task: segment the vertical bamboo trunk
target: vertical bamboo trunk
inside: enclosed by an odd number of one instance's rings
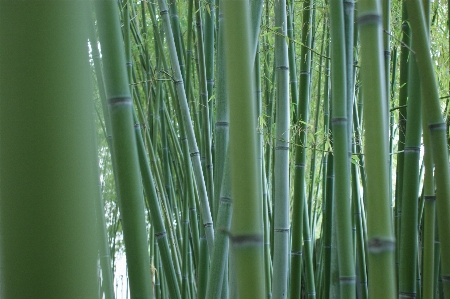
[[[274,204],[274,247],[273,266],[274,278],[272,282],[273,298],[278,299],[286,298],[288,291],[289,249],[290,215],[289,164],[289,129],[290,121],[289,81],[288,52],[287,43],[285,37],[287,33],[286,0],[280,0],[275,2],[275,26],[279,28],[278,33],[275,37],[275,57],[277,96],[276,97],[276,131],[274,176],[275,182],[274,187],[275,191]]]
[[[98,176],[95,131],[87,45],[88,35],[86,23],[91,20],[86,14],[86,1],[61,2],[57,1],[1,1],[0,6],[0,64],[2,71],[0,75],[0,166],[1,180],[0,195],[1,267],[0,296],[6,298],[98,298],[97,272],[96,265],[97,256],[94,201],[98,194]]]
[[[446,124],[442,117],[439,98],[437,82],[435,76],[434,65],[430,53],[430,46],[428,34],[428,28],[424,14],[422,3],[419,1],[407,1],[408,14],[410,18],[411,30],[415,40],[413,45],[413,49],[416,53],[416,57],[421,81],[421,87],[428,98],[422,100],[426,102],[424,116],[427,120],[428,126],[431,136],[431,144],[435,166],[436,190],[436,204],[437,218],[439,230],[439,237],[441,249],[441,258],[442,280],[445,294],[445,298],[450,298],[450,259],[446,258],[446,253],[450,248],[450,238],[446,235],[450,229],[450,180],[448,162],[448,155],[446,129]]]
[[[302,248],[303,232],[305,231],[304,224],[308,224],[307,230],[309,230],[309,222],[303,221],[306,198],[305,198],[307,186],[306,185],[306,148],[309,113],[310,87],[311,51],[310,51],[312,31],[311,25],[312,11],[312,1],[303,2],[302,39],[299,81],[299,97],[295,120],[298,124],[299,128],[295,135],[296,139],[295,167],[294,180],[294,191],[292,223],[292,235],[290,281],[290,298],[299,298],[301,290],[301,280],[303,253]],[[307,260],[308,265],[311,261]]]
[[[175,47],[174,38],[169,19],[167,7],[165,0],[159,0],[158,3],[161,17],[164,24],[164,31],[166,35],[166,41],[168,45],[173,74],[173,80],[175,85],[178,102],[182,115],[182,122],[186,133],[193,170],[195,180],[199,197],[199,201],[201,205],[202,219],[208,245],[209,253],[212,253],[214,238],[214,232],[212,218],[208,200],[208,196],[202,169],[201,165],[199,148],[195,137],[184,86],[184,82],[181,73],[180,66],[178,60],[178,54]]]
[[[402,4],[402,24],[401,28],[402,32],[402,38],[400,60],[400,71],[399,82],[400,86],[398,103],[400,108],[398,117],[399,137],[397,149],[399,153],[397,157],[396,184],[395,197],[395,230],[396,238],[400,239],[400,233],[402,206],[403,181],[404,161],[404,148],[406,132],[406,120],[407,114],[406,103],[408,94],[407,91],[407,85],[409,73],[409,65],[408,61],[410,54],[410,50],[407,45],[410,45],[410,31],[407,19],[406,5],[405,0]],[[398,268],[399,250],[399,245],[396,248],[396,268]]]
[[[113,162],[116,166],[117,186],[124,238],[126,248],[127,266],[130,279],[130,293],[132,298],[151,297],[150,280],[151,282],[150,263],[148,252],[148,243],[145,220],[142,184],[139,169],[138,155],[133,120],[132,101],[127,76],[124,50],[121,46],[123,41],[120,31],[117,6],[113,1],[95,1],[100,40],[102,49],[106,95],[108,102],[112,126],[113,142]]]
[[[368,272],[369,298],[392,298],[396,296],[394,261],[395,243],[393,232],[390,207],[389,176],[388,138],[387,133],[388,119],[386,113],[386,105],[385,78],[383,58],[383,46],[381,16],[381,5],[380,1],[365,0],[360,2],[358,18],[361,48],[361,72],[364,109],[365,147],[364,149],[367,197],[366,201],[367,211]]]
[[[420,156],[421,134],[421,110],[420,83],[417,71],[417,65],[414,59],[410,59],[409,91],[407,112],[411,117],[407,121],[404,154],[404,172],[402,208],[401,231],[399,242],[400,248],[399,283],[399,298],[411,298],[411,296],[416,296],[417,266],[418,242],[418,205],[419,183],[420,177],[419,170],[420,166],[419,162]]]
[[[351,223],[350,178],[349,142],[347,110],[348,101],[347,97],[345,44],[343,2],[331,1],[330,6],[331,57],[332,101],[332,114],[333,146],[335,177],[335,219],[337,238],[339,270],[340,294],[342,298],[355,298],[356,291],[356,285],[354,259],[354,254]]]
[[[262,210],[257,161],[258,156],[256,143],[255,116],[255,95],[253,86],[254,78],[252,74],[253,67],[250,20],[250,8],[248,1],[223,0],[225,43],[229,45],[240,45],[226,47],[227,62],[226,66],[227,90],[230,106],[230,147],[231,179],[233,202],[233,212],[231,230],[232,268],[234,268],[237,285],[237,290],[240,299],[255,298],[264,298],[263,240],[262,229]]]

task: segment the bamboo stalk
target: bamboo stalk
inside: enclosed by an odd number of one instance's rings
[[[385,78],[383,59],[383,52],[381,14],[380,1],[374,1],[366,0],[359,3],[358,22],[359,26],[361,49],[361,78],[363,83],[362,87],[364,111],[365,145],[364,149],[365,157],[366,189],[367,195],[366,202],[367,210],[368,274],[369,298],[392,298],[396,296],[394,263],[395,243],[391,218],[389,190],[389,159],[387,150],[388,146],[386,105]]]
[[[252,74],[253,66],[250,21],[250,7],[247,1],[223,0],[225,40],[228,45],[239,45],[239,47],[226,47],[227,67],[227,90],[230,106],[230,153],[232,194],[234,202],[231,230],[232,266],[235,270],[234,275],[230,276],[236,278],[237,290],[240,299],[253,298],[262,298],[264,294],[263,239],[261,226],[262,222],[262,210],[260,190],[257,166],[257,155],[255,122],[255,105]]]
[[[32,296],[36,298],[98,298],[98,292],[96,263],[97,255],[94,203],[99,194],[95,131],[87,47],[88,33],[86,24],[92,20],[86,13],[86,2],[80,1],[66,3],[53,1],[38,3],[30,1],[12,2],[0,3],[0,35],[3,42],[0,48],[1,119],[0,164],[1,179],[0,228],[2,236],[1,250],[2,254],[2,295],[11,298],[24,298]]]
[[[351,222],[350,191],[350,175],[349,146],[348,121],[347,114],[348,108],[346,63],[345,48],[345,44],[343,4],[333,0],[330,5],[331,58],[332,112],[333,148],[335,176],[335,202],[334,200],[335,211],[339,269],[340,292],[341,298],[355,298],[356,283]]]

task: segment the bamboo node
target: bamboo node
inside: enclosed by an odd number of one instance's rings
[[[404,148],[404,153],[420,153],[420,147],[410,146]]]
[[[290,228],[277,228],[279,229],[274,229],[275,234],[277,232],[282,233],[286,233],[290,231]]]
[[[203,224],[204,228],[212,227],[213,225],[213,223],[211,222],[207,222],[209,223],[205,223]]]
[[[192,152],[191,154],[190,152],[190,157],[200,156],[200,152]]]
[[[229,236],[232,242],[233,246],[238,246],[242,247],[245,246],[249,246],[262,245],[263,243],[263,236],[258,234],[259,235],[254,234],[250,235],[245,235],[247,234],[236,236],[232,236],[230,233]]]
[[[440,123],[432,124],[431,124],[428,126],[431,132],[435,131],[436,130],[446,130],[447,128],[447,126],[445,122]]]
[[[231,204],[232,201],[231,198],[227,197],[220,197],[220,199],[219,199],[221,204]]]
[[[399,297],[402,298],[416,298],[416,293],[414,292],[399,292]]]
[[[158,239],[162,238],[166,236],[166,232],[164,230],[163,232],[155,233],[155,237]]]
[[[283,146],[279,146],[275,147],[275,150],[289,150],[289,147]]]
[[[356,276],[340,276],[339,278],[340,284],[355,284],[356,282]]]
[[[347,123],[347,118],[332,118],[331,122],[332,122],[333,125],[346,125]]]
[[[389,238],[378,237],[374,237],[368,241],[368,249],[370,253],[381,253],[387,251],[391,251],[395,249],[395,239]]]
[[[215,125],[217,127],[227,127],[229,126],[229,122],[216,122]]]
[[[166,14],[168,14],[168,10],[167,9],[165,10],[161,10],[160,12],[161,17],[162,16]]]
[[[302,251],[291,251],[291,255],[298,256],[302,256]]]
[[[287,66],[277,66],[276,69],[279,70],[286,70],[284,71],[289,70],[289,67]]]
[[[114,98],[110,98],[108,101],[109,106],[124,105],[132,105],[131,97],[112,97]]]
[[[450,275],[442,275],[441,277],[442,281],[449,282],[450,282]]]
[[[360,26],[370,24],[381,24],[382,19],[379,13],[368,13],[363,15],[362,15],[358,18],[357,22]]]
[[[435,201],[436,200],[436,196],[432,195],[433,196],[424,196],[425,201]]]

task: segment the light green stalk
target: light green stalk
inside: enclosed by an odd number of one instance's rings
[[[102,270],[102,288],[105,295],[105,299],[114,299],[114,278],[111,266],[111,252],[109,248],[105,216],[104,202],[101,193],[100,197],[96,203],[96,215],[98,226],[100,230],[99,248],[100,262]],[[98,47],[94,46],[92,49],[92,54],[98,87],[99,95],[101,102],[105,122],[104,129],[105,137],[110,151],[112,147],[111,125],[111,121],[109,116],[104,85],[103,76],[101,68],[100,56]],[[94,22],[88,22],[89,38],[90,44],[93,45],[97,44],[97,40],[95,36]],[[89,10],[93,7],[90,5],[85,9]]]
[[[131,298],[151,298],[151,289],[149,283],[151,278],[150,271],[150,262],[148,254],[148,242],[145,221],[143,196],[133,124],[133,116],[132,103],[126,70],[125,55],[122,45],[123,41],[120,30],[117,5],[112,1],[96,1],[96,10],[102,53],[106,93],[111,117],[113,140],[113,161],[116,167],[117,184],[127,260],[127,264],[130,282]]]
[[[63,2],[57,1],[1,1],[0,6],[0,35],[2,42],[0,46],[0,64],[2,71],[0,75],[0,135],[0,168],[1,178],[0,229],[2,237],[1,248],[1,298],[98,298],[97,271],[96,267],[97,253],[95,226],[94,201],[98,194],[98,162],[96,156],[94,115],[87,43],[88,35],[86,23],[91,20],[86,15],[86,1]]]
[[[337,238],[339,270],[340,292],[341,298],[355,298],[355,274],[354,255],[351,220],[350,181],[349,138],[347,122],[347,84],[346,69],[343,3],[336,1],[330,1],[330,8],[331,55],[332,113],[333,147],[335,176],[335,199],[334,203],[335,211],[335,219]]]
[[[230,229],[231,219],[231,211],[232,205],[229,167],[227,162],[225,162],[225,172],[223,176],[223,181],[221,189],[221,193],[217,218],[216,227],[214,249],[211,260],[211,265],[210,274],[208,282],[208,286],[205,298],[221,298],[222,289],[227,289],[227,286],[223,286],[225,275],[227,274],[226,267],[228,263],[228,251],[229,239],[225,232]]]
[[[165,0],[158,0],[160,14],[164,24],[164,29],[168,45],[173,74],[173,79],[176,89],[176,93],[178,98],[178,102],[182,115],[182,121],[188,141],[190,155],[193,168],[194,176],[201,206],[202,219],[208,245],[209,253],[211,253],[213,248],[214,234],[212,219],[208,199],[200,158],[200,154],[198,148],[190,115],[183,81],[178,60],[178,55],[175,47],[173,35],[169,19],[167,7]]]
[[[205,160],[206,174],[206,186],[211,210],[214,211],[213,200],[214,189],[213,180],[213,168],[211,148],[211,132],[210,125],[209,106],[208,102],[209,98],[208,93],[205,60],[204,42],[202,26],[202,19],[199,0],[195,0],[195,4],[194,9],[196,10],[197,56],[199,63],[198,71],[199,77],[199,85],[200,101],[202,117],[202,128],[203,150],[206,161]]]
[[[166,229],[163,222],[161,211],[154,183],[154,179],[150,167],[139,127],[137,125],[136,134],[140,165],[144,187],[147,198],[147,202],[149,207],[150,217],[161,258],[161,262],[166,274],[166,279],[171,297],[172,298],[181,298],[177,277],[175,271],[174,264],[171,257],[170,252]]]
[[[261,225],[262,221],[262,210],[257,161],[258,156],[256,142],[255,95],[253,87],[254,78],[252,74],[253,66],[250,24],[250,9],[248,1],[223,0],[225,43],[229,45],[239,45],[239,47],[226,47],[227,67],[227,89],[230,106],[230,153],[232,194],[234,202],[231,231],[232,254],[238,293],[240,299],[255,298],[263,298],[264,293],[263,240]]]
[[[395,243],[393,231],[390,205],[389,172],[388,138],[387,133],[388,119],[386,113],[386,92],[383,53],[383,38],[380,1],[363,0],[359,4],[358,22],[359,26],[361,49],[361,73],[364,110],[365,147],[364,151],[366,180],[366,191],[367,223],[369,298],[392,298],[396,297],[394,261]]]
[[[413,45],[413,50],[415,51],[423,92],[428,96],[422,100],[426,102],[424,116],[427,120],[431,136],[431,142],[433,154],[433,158],[436,162],[435,166],[436,188],[436,202],[437,216],[441,246],[442,280],[445,294],[445,298],[450,298],[450,259],[446,258],[446,254],[450,249],[450,238],[446,235],[450,229],[450,179],[449,175],[446,124],[442,117],[439,98],[437,82],[435,76],[434,65],[430,53],[430,48],[427,25],[425,20],[422,3],[416,0],[407,2],[408,16],[409,14],[412,34],[416,40]]]
[[[274,188],[275,192],[274,203],[274,222],[273,226],[274,234],[273,270],[274,274],[272,284],[273,298],[278,299],[286,298],[288,291],[288,281],[289,259],[290,215],[289,164],[290,113],[288,51],[286,38],[287,32],[286,1],[284,0],[275,1],[275,26],[278,27],[275,39],[275,58],[277,95],[276,93],[276,130],[274,172]]]

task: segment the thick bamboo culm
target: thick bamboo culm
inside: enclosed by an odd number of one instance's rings
[[[450,111],[448,7],[436,1],[343,0],[267,1],[258,0],[176,1],[121,0],[42,2],[39,8],[32,0],[0,2],[0,241],[0,298],[23,298],[32,293],[37,297],[131,299],[340,298],[448,298],[450,291],[449,232],[448,115]]]

